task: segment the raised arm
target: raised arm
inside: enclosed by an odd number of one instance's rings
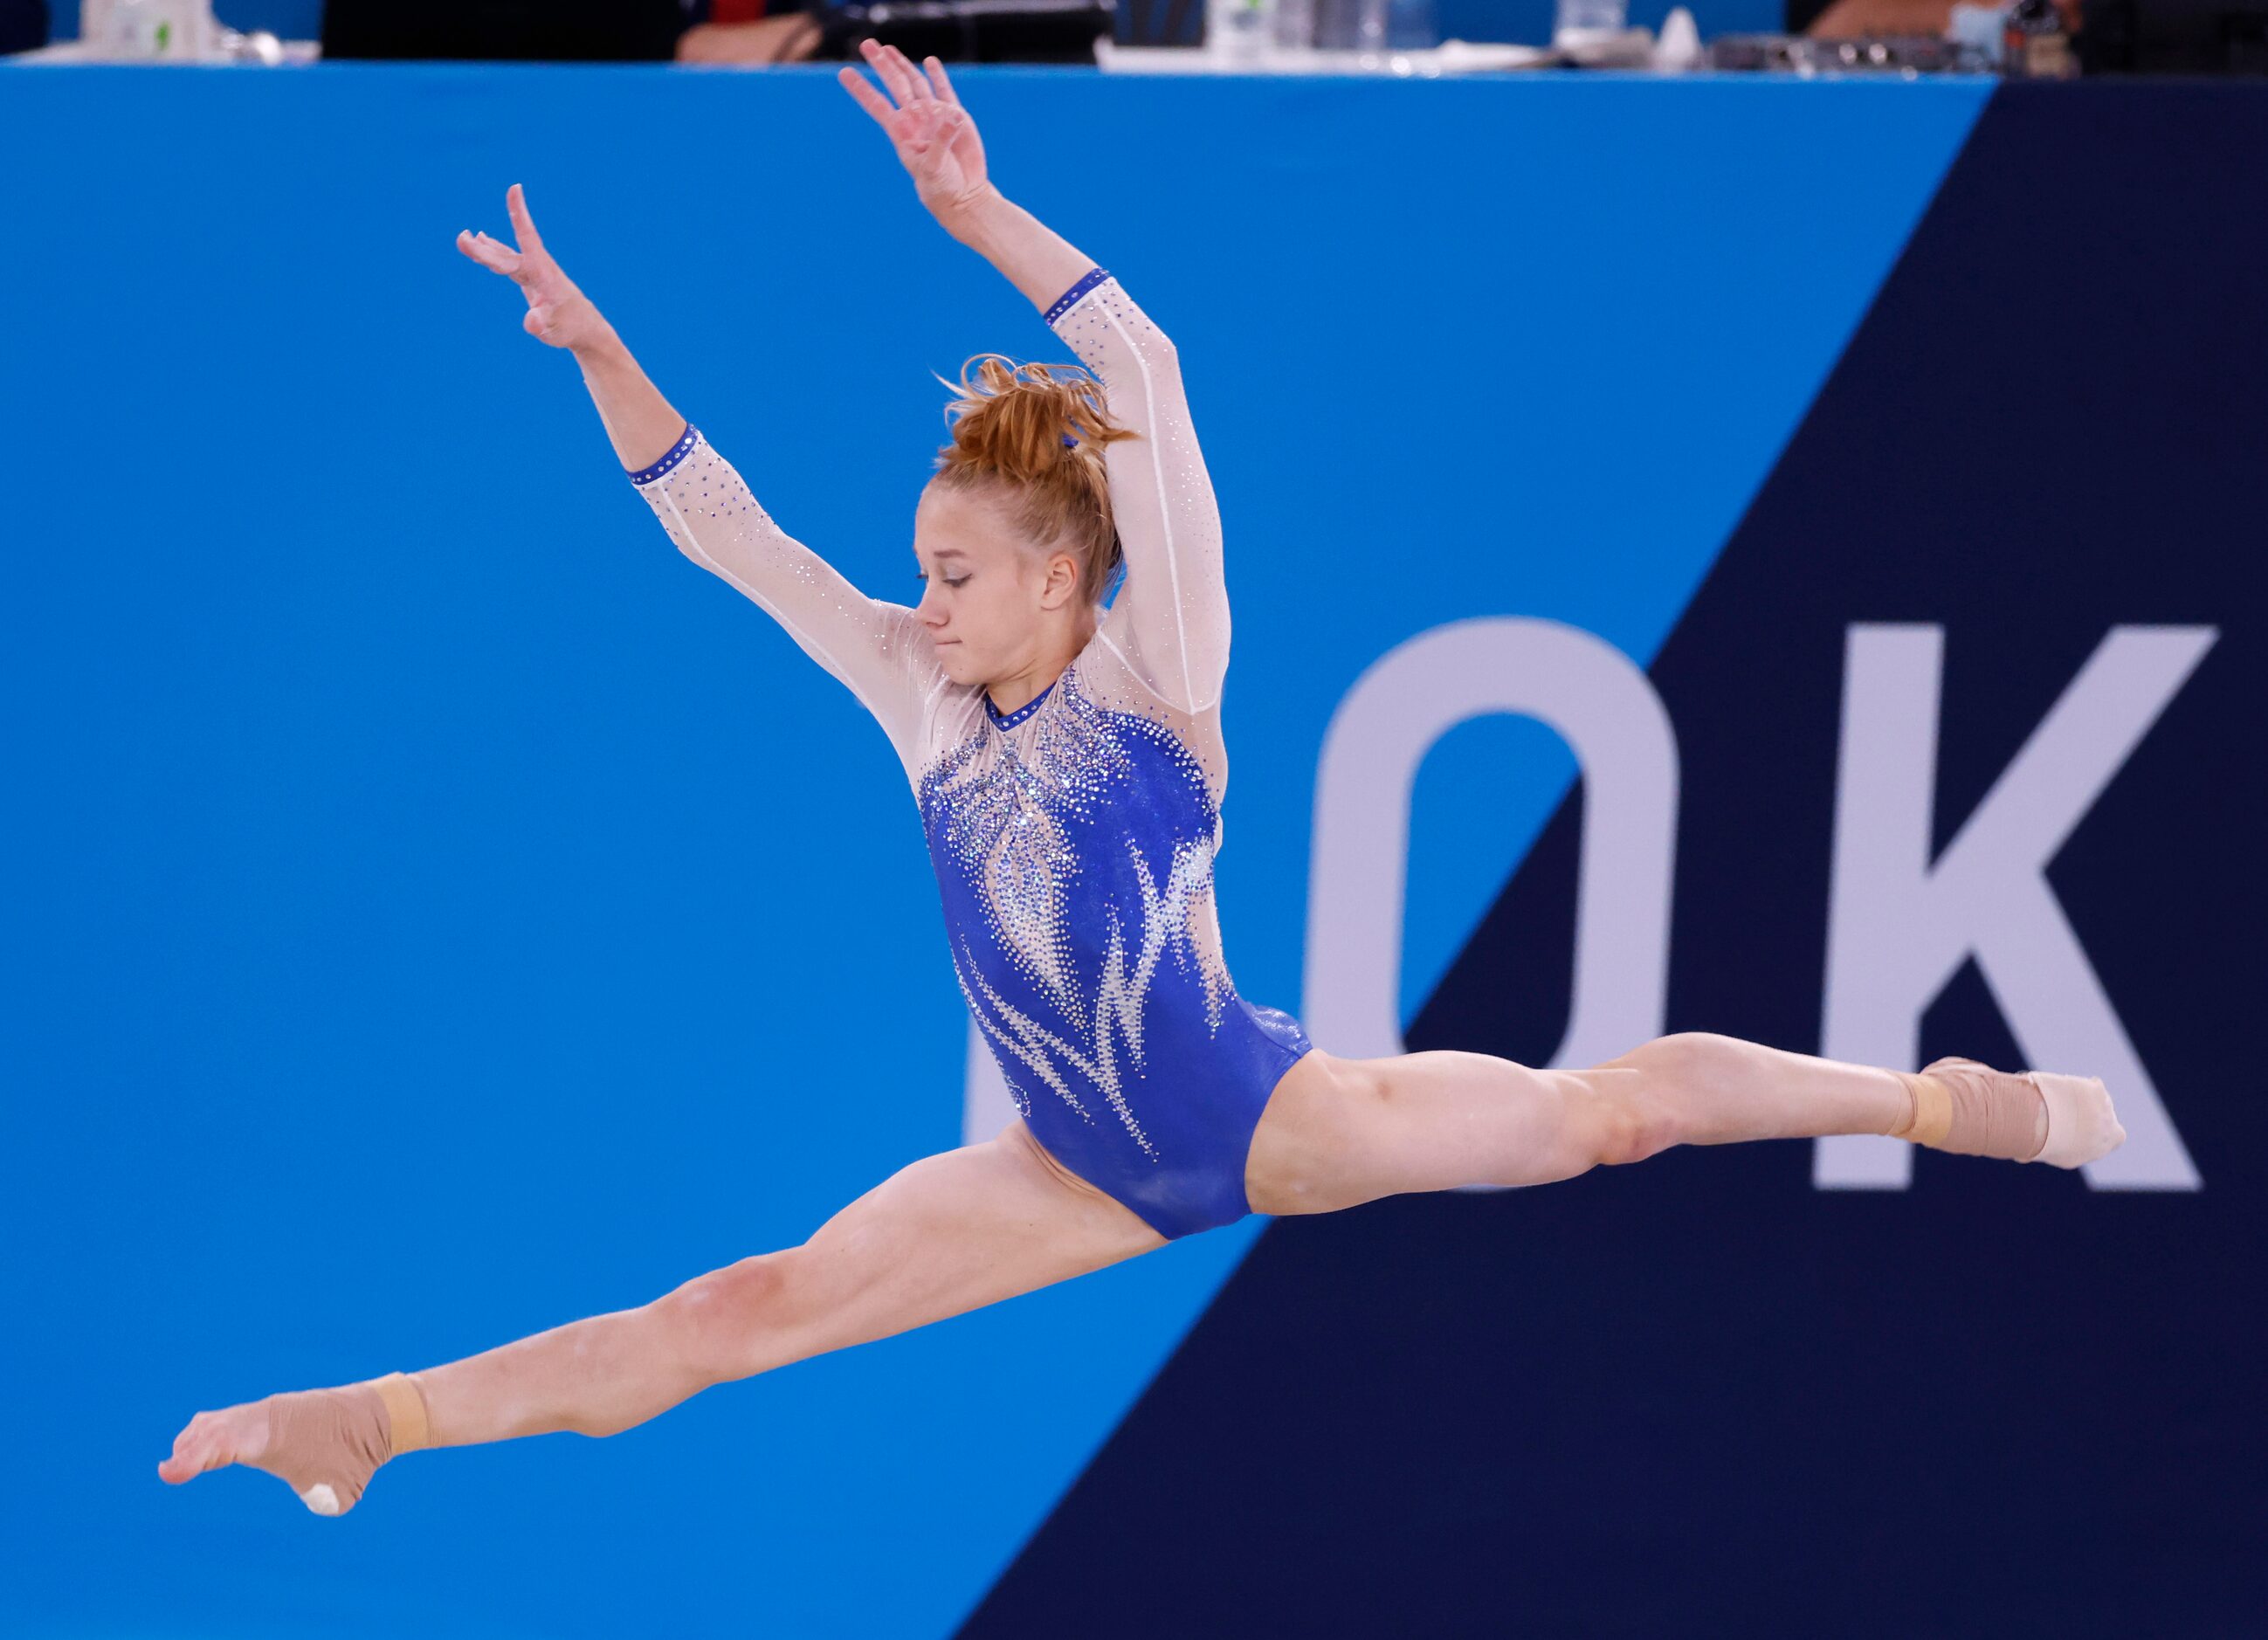
[[[1112,419],[1139,436],[1105,446],[1112,511],[1127,564],[1126,578],[1105,629],[1126,632],[1135,668],[1167,703],[1195,714],[1219,702],[1229,657],[1230,614],[1224,570],[1222,526],[1215,496],[1191,423],[1175,347],[1107,271],[1094,268],[1061,292],[1045,312],[1049,323],[1104,386]]]
[[[867,40],[861,49],[889,94],[886,97],[852,67],[840,70],[839,79],[889,136],[924,205],[950,233],[983,255],[1036,307],[1103,386],[1112,418],[1140,437],[1109,444],[1105,453],[1114,513],[1127,562],[1127,579],[1104,631],[1129,642],[1136,668],[1168,705],[1199,712],[1217,703],[1227,662],[1230,627],[1219,509],[1193,430],[1174,346],[1108,273],[992,186],[977,131],[935,56],[919,70],[897,50]]]
[[[770,613],[806,652],[846,685],[883,726],[910,776],[918,756],[922,715],[941,677],[926,633],[912,609],[866,597],[815,554],[778,527],[736,472],[666,401],[590,300],[569,280],[542,245],[517,184],[506,199],[519,242],[517,248],[468,231],[457,241],[466,255],[519,284],[529,305],[523,327],[542,342],[573,353],[619,460],[672,540],[686,555],[726,581]]]

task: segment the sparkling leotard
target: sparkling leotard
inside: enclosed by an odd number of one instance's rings
[[[917,797],[939,886],[958,981],[1033,1136],[1058,1160],[1172,1238],[1228,1222],[1249,1211],[1242,1179],[1252,1134],[1276,1082],[1312,1045],[1291,1016],[1241,999],[1224,962],[1212,888],[1227,770],[1219,710],[1230,635],[1219,512],[1190,424],[1175,349],[1112,277],[1095,268],[1050,307],[1046,319],[1103,386],[1113,419],[1139,437],[1107,445],[1104,457],[1128,575],[1092,640],[1043,695],[1011,714],[998,713],[982,687],[954,685],[939,666],[927,630],[910,607],[865,597],[814,553],[780,530],[734,471],[691,426],[664,460],[631,476],[680,549],[753,599],[861,700],[891,738]]]

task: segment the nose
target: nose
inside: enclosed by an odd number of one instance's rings
[[[917,618],[934,631],[941,628],[946,621],[946,614],[939,606],[934,581],[927,584],[915,610]]]

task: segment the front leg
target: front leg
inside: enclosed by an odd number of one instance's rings
[[[1675,1144],[1843,1133],[1894,1134],[1911,1120],[1914,1102],[1904,1079],[1887,1070],[1838,1063],[1701,1033],[1661,1038],[1604,1065],[1580,1070],[1531,1069],[1490,1055],[1437,1050],[1358,1062],[1314,1053],[1297,1064],[1276,1091],[1256,1135],[1247,1188],[1256,1210],[1281,1213],[1329,1210],[1396,1194],[1476,1186],[1521,1187],[1572,1178],[1597,1166],[1629,1165]]]
[[[1400,1193],[1478,1186],[1520,1187],[1572,1178],[1594,1167],[1638,1162],[1675,1144],[1712,1144],[1845,1134],[1888,1135],[1957,1152],[2078,1167],[2100,1158],[2125,1137],[2099,1081],[2044,1073],[2004,1074],[1967,1061],[1941,1061],[1919,1075],[1845,1063],[1703,1032],[1661,1037],[1602,1065],[1582,1070],[1535,1070],[1489,1055],[1438,1050],[1359,1062],[1311,1053],[1280,1082],[1256,1132],[1246,1182],[1255,1209],[1275,1213],[1326,1211]]]
[[[1635,1161],[1675,1141],[1665,1114],[1641,1099],[1640,1077],[1626,1074],[1534,1070],[1496,1056],[1460,1051],[1431,1051],[1373,1060],[1342,1059],[1318,1050],[1305,1056],[1279,1082],[1256,1131],[1247,1168],[1247,1195],[1256,1210],[1278,1215],[1333,1211],[1389,1195],[1475,1185],[1524,1186],[1572,1178],[1596,1166]]]

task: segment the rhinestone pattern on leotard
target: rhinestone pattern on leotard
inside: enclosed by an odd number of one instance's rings
[[[812,655],[855,692],[888,733],[919,804],[945,912],[957,983],[1034,1136],[1065,1166],[1172,1237],[1228,1222],[1246,1212],[1243,1160],[1270,1091],[1310,1044],[1293,1019],[1238,997],[1222,956],[1213,879],[1227,769],[1219,705],[1229,638],[1219,516],[1189,416],[1174,349],[1116,281],[1098,268],[1065,293],[1047,317],[1104,387],[1112,417],[1137,436],[1104,448],[1114,514],[1125,548],[1127,577],[1090,641],[1051,688],[1012,714],[993,712],[984,690],[948,679],[917,611],[866,596],[781,527],[693,428],[660,460],[631,476],[680,549],[759,603]]]
[[[972,1014],[1002,1057],[1012,1092],[1028,1117],[1031,1084],[1045,1088],[1086,1122],[1095,1119],[1085,1090],[1095,1091],[1145,1154],[1155,1154],[1130,1095],[1130,1080],[1146,1070],[1145,1015],[1160,982],[1186,989],[1212,1029],[1233,989],[1219,949],[1211,872],[1219,822],[1202,766],[1171,731],[1137,712],[1107,710],[1086,694],[1075,663],[1058,680],[1031,717],[1006,728],[989,714],[923,776],[918,795],[955,940],[955,968]],[[955,917],[963,902],[977,916]]]

